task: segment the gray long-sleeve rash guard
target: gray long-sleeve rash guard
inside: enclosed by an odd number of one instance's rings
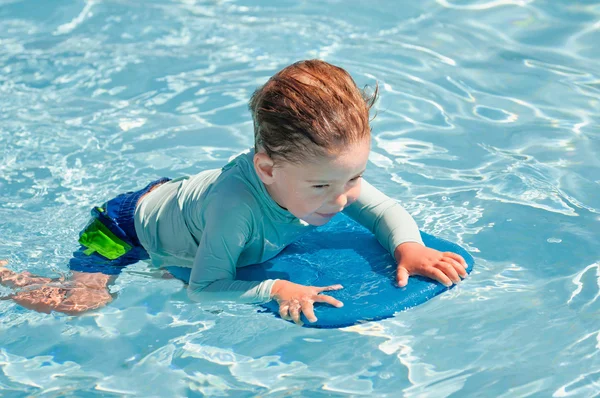
[[[188,291],[191,298],[199,302],[220,301],[233,301],[243,303],[265,302],[271,300],[271,288],[276,280],[252,281],[235,280],[236,268],[264,262],[274,257],[285,247],[314,228],[279,206],[270,196],[255,171],[253,163],[254,152],[250,150],[237,156],[221,169],[208,170],[193,176],[177,178],[158,187],[149,194],[138,204],[135,214],[135,228],[142,246],[147,250],[153,263],[158,266],[179,266],[192,268]],[[418,228],[414,220],[402,206],[363,180],[360,197],[343,211],[374,233],[380,243],[393,254],[397,245],[406,242],[422,242]]]

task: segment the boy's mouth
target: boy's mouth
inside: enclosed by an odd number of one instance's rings
[[[315,213],[318,215],[324,218],[330,218],[334,217],[337,213]]]

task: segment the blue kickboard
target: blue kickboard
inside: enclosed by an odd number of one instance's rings
[[[310,323],[302,315],[302,319],[306,327],[329,328],[343,327],[391,317],[396,313],[418,305],[449,289],[440,283],[427,278],[416,276],[410,277],[407,286],[400,288],[396,286],[396,262],[369,231],[345,215],[339,214],[327,224],[304,236],[284,249],[278,256],[261,264],[238,268],[236,279],[247,280],[283,279],[309,286],[326,286],[336,284],[342,284],[345,289],[323,293],[341,300],[345,305],[341,308],[336,308],[327,304],[315,303],[315,314],[318,319],[316,323]],[[471,273],[475,260],[466,250],[456,244],[420,231],[425,245],[443,252],[449,251],[462,255],[468,265],[467,272]],[[189,281],[190,269],[179,267],[166,267],[174,276],[186,282]],[[260,305],[278,316],[278,304],[274,300]]]

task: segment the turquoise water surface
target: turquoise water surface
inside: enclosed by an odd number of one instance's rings
[[[544,0],[310,1],[208,0],[68,1],[0,0],[0,258],[8,258],[12,269],[57,277],[68,273],[67,263],[91,206],[162,176],[176,177],[222,166],[228,158],[252,144],[252,125],[246,104],[253,90],[279,69],[299,59],[320,58],[348,69],[360,86],[379,84],[381,95],[373,125],[373,152],[366,178],[403,203],[424,230],[463,245],[476,256],[474,274],[453,290],[393,318],[339,330],[303,329],[242,304],[205,308],[188,300],[182,283],[141,262],[125,269],[112,289],[119,296],[107,307],[80,317],[32,312],[9,301],[0,301],[0,396],[256,396],[525,397],[600,397],[600,49],[600,3],[596,1]]]

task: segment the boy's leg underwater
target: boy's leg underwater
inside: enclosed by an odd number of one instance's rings
[[[2,299],[11,299],[26,308],[45,313],[56,311],[72,315],[80,314],[84,312],[102,307],[113,300],[107,286],[114,281],[115,276],[107,275],[100,273],[85,273],[73,271],[71,279],[67,280],[62,278],[54,279],[36,276],[28,272],[17,273],[3,267],[9,263],[5,260],[0,260],[0,284],[20,290]]]

